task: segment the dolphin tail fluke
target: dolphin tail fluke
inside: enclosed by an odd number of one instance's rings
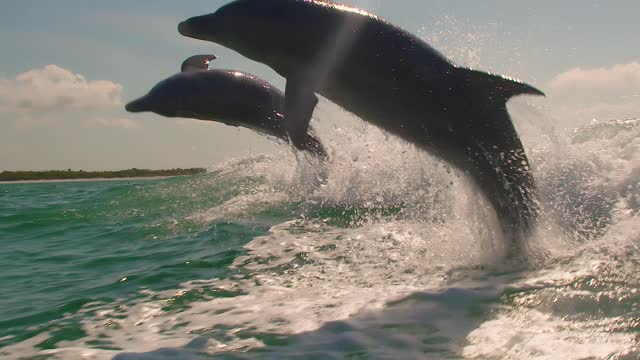
[[[484,135],[477,138],[470,155],[475,161],[476,180],[494,206],[502,224],[505,235],[513,240],[518,253],[524,248],[524,241],[535,227],[538,216],[538,200],[536,187],[530,164],[521,141],[509,115],[506,104],[511,97],[524,94],[544,96],[543,92],[530,85],[512,78],[464,68],[456,68],[454,74],[459,82],[466,87],[465,92],[468,96],[470,116],[466,125],[475,133]]]
[[[461,68],[456,68],[457,73],[462,75],[464,79],[476,93],[487,93],[490,99],[501,101],[506,101],[514,96],[527,94],[531,95],[546,96],[543,92],[532,86],[517,79],[471,69]]]

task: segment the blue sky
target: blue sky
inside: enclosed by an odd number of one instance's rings
[[[282,87],[285,82],[269,69],[217,45],[181,37],[176,30],[178,22],[189,17],[213,11],[228,1],[184,1],[60,0],[53,2],[24,0],[4,3],[0,19],[0,44],[3,50],[0,59],[0,170],[65,168],[102,169],[207,166],[231,157],[275,150],[276,146],[248,130],[231,128],[217,124],[163,118],[153,115],[128,114],[123,109],[124,103],[147,92],[156,82],[177,72],[181,61],[192,54],[211,53],[219,56],[215,66],[252,72]],[[559,1],[509,1],[361,0],[345,2],[371,11],[421,36],[456,62],[521,78],[548,93],[545,103],[552,116],[570,124],[584,122],[593,118],[638,117],[640,112],[640,53],[636,44],[640,35],[637,25],[640,1],[573,0]]]

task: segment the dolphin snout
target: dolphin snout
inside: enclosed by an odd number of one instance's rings
[[[190,18],[178,24],[178,32],[183,36],[201,40],[207,40],[214,35],[214,31],[217,27],[215,24],[219,21],[215,13],[213,14],[203,15]]]
[[[125,109],[126,111],[134,113],[148,111],[149,109],[146,103],[145,98],[139,98],[141,99],[134,100],[125,105]]]
[[[178,31],[181,35],[189,37],[193,34],[193,29],[188,20],[186,21],[182,21],[178,26]]]

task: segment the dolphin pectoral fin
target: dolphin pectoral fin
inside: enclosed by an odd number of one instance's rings
[[[181,72],[188,72],[205,70],[209,70],[209,63],[217,58],[215,55],[196,55],[188,58],[182,63],[181,68]]]
[[[314,109],[318,102],[318,98],[314,93],[313,88],[304,82],[288,79],[286,85],[285,96],[284,119],[283,124],[288,136],[295,147],[301,150],[306,150],[307,133],[309,129],[309,125]]]
[[[329,158],[328,157],[328,155],[324,147],[320,141],[314,136],[310,134],[307,134],[305,142],[305,150],[318,156],[323,159]]]

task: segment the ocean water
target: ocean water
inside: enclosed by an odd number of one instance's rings
[[[332,160],[324,166],[284,148],[279,154],[242,157],[211,168],[207,174],[158,180],[138,180],[0,185],[0,357],[10,359],[133,359],[286,358],[313,359],[639,359],[640,353],[640,127],[636,121],[602,122],[567,132],[538,130],[535,105],[517,101],[510,106],[524,139],[541,192],[543,211],[538,232],[529,240],[528,263],[505,261],[506,245],[490,207],[464,177],[434,157],[362,123],[323,129]]]

